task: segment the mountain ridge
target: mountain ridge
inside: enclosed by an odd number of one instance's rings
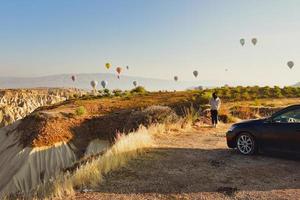
[[[93,79],[99,82],[97,89],[102,89],[100,82],[104,80],[108,81],[107,89],[117,89],[128,90],[134,88],[133,81],[137,81],[139,85],[144,86],[148,90],[152,91],[161,90],[184,90],[190,88],[201,86],[209,86],[216,85],[215,82],[217,81],[205,81],[207,80],[199,81],[181,81],[176,82],[173,80],[169,80],[163,79],[132,76],[122,75],[118,80],[117,75],[110,73],[82,73],[78,74],[61,74],[41,76],[29,77],[8,77],[0,76],[0,88],[12,89],[19,88],[42,88],[46,87],[53,88],[70,88],[91,89],[90,83]],[[71,78],[72,75],[75,75],[76,79],[73,83]]]

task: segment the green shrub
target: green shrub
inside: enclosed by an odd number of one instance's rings
[[[84,106],[82,106],[78,107],[75,111],[75,112],[77,116],[81,116],[85,114],[86,114],[86,110]]]
[[[210,99],[211,99],[212,95],[212,92],[210,91],[203,91],[205,92],[201,92],[196,101],[197,103],[201,105],[206,104],[208,104]]]
[[[105,89],[103,90],[104,96],[109,96],[107,97],[111,96],[111,93],[109,89]]]
[[[116,89],[111,92],[115,95],[113,96],[117,96],[117,97],[122,95],[122,90],[118,89]]]
[[[143,87],[141,86],[139,86],[131,90],[131,93],[143,94],[147,93],[147,90]]]
[[[212,93],[215,92],[219,95],[222,100],[230,101],[251,100],[255,101],[254,100],[266,98],[293,98],[300,97],[300,88],[294,87],[289,87],[291,86],[281,88],[277,86],[272,87],[266,86],[265,87],[253,86],[252,87],[248,86],[246,87],[239,86],[235,87],[224,87],[209,89],[205,89],[201,91],[197,90],[195,91],[198,91],[198,103],[207,103],[210,98]]]

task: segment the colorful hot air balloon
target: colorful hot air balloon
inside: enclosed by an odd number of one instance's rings
[[[104,89],[107,87],[108,83],[108,82],[104,80],[100,82],[102,83],[101,84]]]
[[[105,66],[108,70],[111,66],[111,64],[110,63],[106,63]]]
[[[196,69],[194,72],[193,70],[193,74],[196,78],[198,75],[198,71]]]
[[[71,77],[71,78],[74,83],[76,79],[76,78],[73,74]]]
[[[245,43],[245,39],[243,38],[240,39],[240,43],[243,47]]]
[[[292,69],[294,65],[294,62],[292,61],[288,61],[287,64],[290,69]]]
[[[174,76],[174,80],[177,81],[178,81],[178,76]]]
[[[257,38],[252,38],[251,42],[252,42],[253,45],[256,45],[257,41]]]
[[[121,74],[122,70],[122,68],[121,67],[117,67],[116,70],[118,74]]]
[[[136,82],[138,81],[133,81],[133,85],[136,87],[138,83]]]
[[[122,68],[121,67],[117,67],[116,70],[116,71],[118,74],[117,78],[118,76],[118,80],[120,77],[121,71],[122,73]]]

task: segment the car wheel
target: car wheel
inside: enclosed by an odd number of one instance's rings
[[[246,155],[253,155],[256,151],[256,143],[254,138],[251,134],[247,133],[242,133],[237,137],[236,144],[237,148],[241,154]]]

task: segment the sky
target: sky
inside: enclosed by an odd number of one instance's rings
[[[114,66],[130,66],[130,70],[124,72],[126,75],[166,79],[172,79],[176,74],[180,80],[191,81],[195,80],[192,74],[193,70],[199,70],[199,80],[233,81],[242,85],[290,85],[300,81],[299,75],[300,71],[300,1],[296,0],[87,0],[0,0],[0,76],[13,76],[22,77],[41,76],[57,74],[98,73],[114,72],[114,67],[108,72],[104,66],[106,62],[110,62]],[[292,70],[288,68],[286,63],[290,60],[294,61],[295,65]],[[258,39],[257,45],[253,46],[250,41],[254,37]],[[239,43],[240,38],[245,38],[246,44],[242,47]]]

